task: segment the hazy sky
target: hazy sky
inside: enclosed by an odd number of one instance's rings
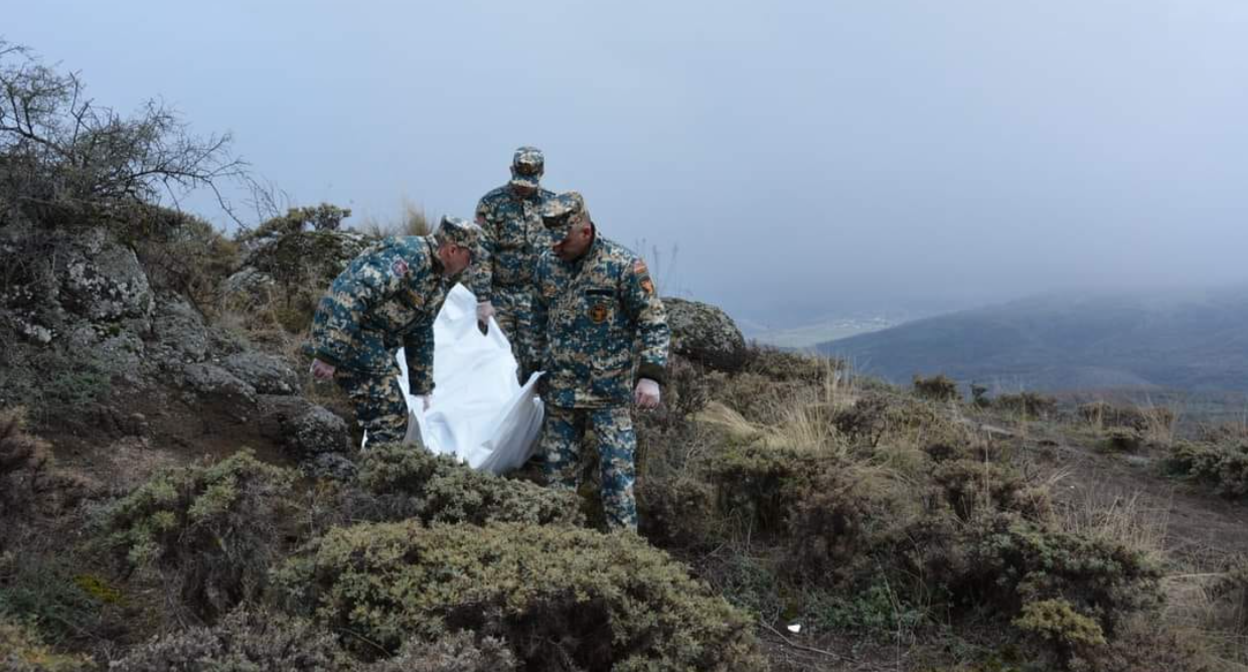
[[[483,192],[504,182],[513,148],[530,143],[546,151],[548,188],[581,190],[603,233],[648,255],[664,291],[720,304],[740,318],[795,324],[842,309],[920,301],[982,301],[1074,286],[1243,282],[1248,274],[1248,1],[1161,0],[700,2],[275,2],[42,1],[6,5],[0,35],[82,74],[96,100],[127,111],[155,95],[178,108],[198,131],[233,131],[236,151],[300,205],[329,201],[384,219],[396,216],[405,197],[434,212],[468,216]]]

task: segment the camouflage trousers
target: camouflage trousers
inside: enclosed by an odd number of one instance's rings
[[[634,495],[636,438],[629,410],[626,406],[585,409],[563,408],[547,404],[539,452],[544,457],[543,472],[548,485],[557,488],[575,490],[580,486],[580,456],[586,430],[591,428],[597,437],[603,506],[610,527],[637,530],[637,515]]]
[[[531,288],[518,286],[495,286],[492,291],[492,302],[495,312],[494,319],[507,337],[518,365],[519,382],[523,384],[531,373],[537,370],[540,366],[534,344],[534,329],[532,319]]]
[[[400,371],[396,365],[391,373],[368,373],[339,368],[335,374],[335,381],[347,395],[353,406],[357,422],[366,431],[369,443],[398,443],[405,438],[409,413],[399,381]]]

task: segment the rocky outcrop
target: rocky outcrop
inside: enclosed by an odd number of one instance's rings
[[[729,372],[739,370],[744,364],[746,358],[745,339],[731,318],[721,309],[705,303],[669,297],[664,297],[663,302],[672,336],[672,352],[715,369]]]
[[[78,346],[98,340],[81,328],[84,322],[100,334],[114,335],[120,331],[143,333],[150,329],[150,318],[154,304],[154,294],[142,265],[131,248],[116,241],[103,228],[90,228],[72,233],[63,232],[49,236],[35,248],[16,244],[17,228],[3,232],[0,248],[6,266],[16,268],[18,272],[9,275],[0,295],[0,316],[29,342],[45,346],[72,333]]]
[[[300,391],[301,380],[298,374],[282,358],[255,351],[242,351],[222,359],[221,366],[240,379],[253,387],[259,394],[294,395]]]
[[[290,455],[299,460],[308,460],[325,453],[341,453],[350,451],[350,433],[348,424],[342,418],[325,408],[300,397],[273,395],[261,395],[260,400],[260,413],[263,433],[281,443]]]
[[[125,318],[147,319],[154,305],[154,296],[146,274],[133,250],[115,241],[102,229],[93,229],[73,239],[75,244],[68,247],[70,255],[66,260],[61,285],[61,303],[71,312],[94,322],[119,320]]]

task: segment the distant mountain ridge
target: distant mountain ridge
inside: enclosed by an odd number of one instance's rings
[[[1248,286],[1207,290],[1171,290],[1148,293],[1052,294],[910,322],[889,329],[818,344],[817,351],[847,358],[861,371],[904,383],[916,373],[927,375],[942,372],[962,382],[976,382],[1000,388],[1057,390],[1103,388],[1149,388],[1200,391],[1221,390],[1248,391]]]

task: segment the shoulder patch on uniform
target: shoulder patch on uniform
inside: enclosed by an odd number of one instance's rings
[[[390,266],[391,273],[396,277],[403,277],[409,272],[409,264],[403,259],[396,259]]]
[[[654,294],[655,290],[652,281],[648,275],[641,280],[640,285],[646,294],[650,295]]]
[[[633,270],[634,274],[641,275],[647,274],[648,270],[647,266],[643,260],[639,258],[634,261],[633,266]]]

